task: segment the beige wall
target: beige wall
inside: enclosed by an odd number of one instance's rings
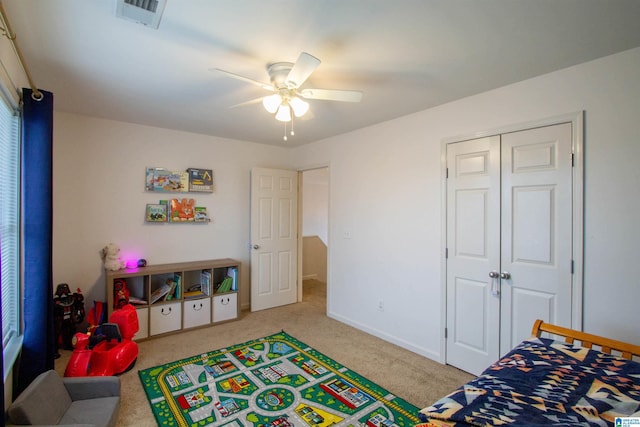
[[[252,167],[290,168],[289,151],[283,148],[76,115],[54,112],[54,170],[53,275],[54,283],[67,283],[73,288],[81,287],[87,305],[105,298],[103,265],[98,251],[107,243],[114,242],[120,246],[122,256],[127,259],[145,258],[149,264],[156,264],[230,257],[242,262],[240,277],[241,306],[248,309],[250,293],[249,269],[250,215],[250,172]],[[149,165],[181,170],[191,167],[213,169],[214,193],[187,193],[200,206],[206,206],[212,221],[206,224],[162,224],[144,223],[145,204],[172,197],[176,194],[145,192],[145,169]]]
[[[325,283],[327,280],[327,247],[319,236],[303,236],[303,279],[316,279]]]

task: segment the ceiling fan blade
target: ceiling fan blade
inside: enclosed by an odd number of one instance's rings
[[[360,102],[363,95],[362,91],[342,90],[314,89],[305,89],[298,91],[299,95],[307,99],[327,100],[347,102]]]
[[[275,91],[275,88],[270,84],[265,83],[246,77],[224,70],[217,68],[211,68],[210,71],[216,71],[224,74],[230,77],[250,83],[261,87],[266,90]]]
[[[289,87],[297,88],[301,86],[316,68],[320,65],[321,61],[317,58],[305,52],[302,52],[286,78],[286,82]]]
[[[241,107],[254,104],[261,103],[264,97],[260,97],[258,98],[257,98],[240,103],[233,105],[227,108],[232,108]]]

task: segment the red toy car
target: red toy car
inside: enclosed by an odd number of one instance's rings
[[[94,334],[76,333],[73,339],[74,349],[66,368],[64,377],[94,376],[109,376],[121,374],[133,368],[137,359],[139,350],[137,344],[131,339],[139,329],[137,313],[133,305],[127,304],[112,313],[108,323],[101,324],[96,330]]]

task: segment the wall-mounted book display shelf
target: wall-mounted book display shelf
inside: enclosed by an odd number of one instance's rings
[[[212,169],[189,168],[185,171],[180,171],[159,167],[146,167],[146,191],[163,192],[201,192],[212,193],[214,188],[213,173]]]
[[[214,188],[213,173],[212,169],[189,168],[185,171],[177,171],[159,167],[146,167],[145,190],[149,192],[168,193],[212,193]],[[211,221],[205,206],[197,206],[194,198],[186,197],[178,197],[177,195],[165,200],[160,200],[156,203],[150,203],[146,205],[145,222],[150,223],[207,223]]]
[[[145,221],[149,223],[207,223],[211,221],[208,215],[207,208],[202,206],[195,206],[195,199],[191,198],[183,198],[181,199],[175,198],[168,200],[161,200],[155,204],[147,204],[146,208]]]

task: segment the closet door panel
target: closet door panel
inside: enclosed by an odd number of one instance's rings
[[[447,266],[447,363],[477,374],[498,358],[499,336],[499,297],[496,279],[489,278],[489,272],[499,264],[499,205],[499,137],[489,137],[452,144],[447,149],[448,180],[447,185],[447,245],[448,251]]]
[[[571,124],[567,123],[511,133],[502,136],[502,182],[501,271],[508,273],[509,279],[501,279],[502,298],[501,303],[501,355],[530,335],[531,326],[537,318],[566,327],[571,326],[572,195],[571,144]]]

